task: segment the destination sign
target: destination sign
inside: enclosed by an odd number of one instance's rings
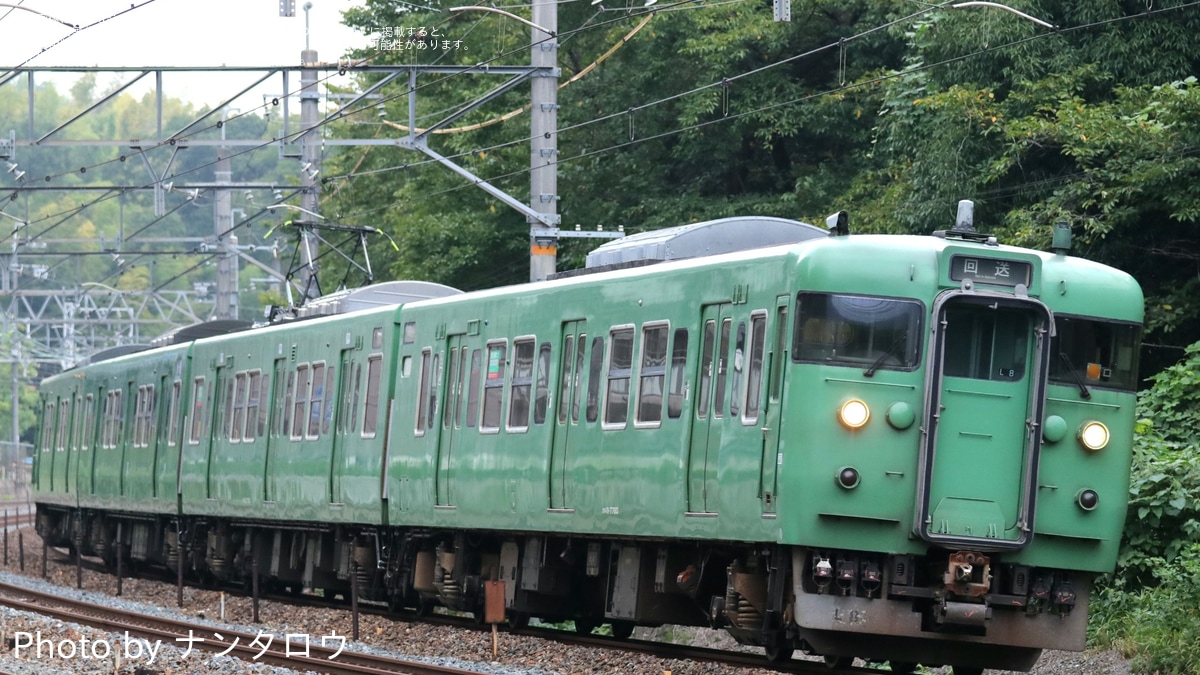
[[[968,279],[981,283],[1014,287],[1018,285],[1030,286],[1032,275],[1032,265],[1027,262],[999,259],[956,255],[951,258],[950,279],[957,281]]]

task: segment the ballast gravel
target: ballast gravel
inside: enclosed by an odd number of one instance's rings
[[[667,660],[638,653],[569,646],[533,637],[499,633],[497,655],[493,657],[492,633],[361,614],[359,642],[346,641],[346,650],[376,652],[498,675],[534,675],[600,673],[660,675],[765,675],[773,671],[690,661]],[[122,598],[115,597],[115,576],[83,569],[83,591],[75,589],[75,567],[62,552],[50,551],[45,582],[40,579],[42,544],[31,528],[21,529],[25,550],[25,572],[19,572],[16,529],[9,531],[7,566],[0,558],[0,581],[25,584],[40,590],[52,585],[55,592],[109,606],[127,608],[148,614],[201,621],[218,631],[223,628],[274,635],[276,641],[291,633],[293,641],[338,646],[336,636],[348,636],[352,630],[350,610],[303,607],[264,600],[260,602],[260,623],[252,623],[252,599],[193,588],[184,588],[184,609],[176,608],[176,586],[155,580],[124,578]],[[196,650],[186,653],[187,643],[158,645],[151,663],[149,645],[114,634],[0,607],[0,672],[16,675],[69,675],[202,675],[244,673],[283,675],[303,672]],[[1078,653],[1046,652],[1032,672],[1036,675],[1131,675],[1130,664],[1115,651]],[[704,629],[638,630],[634,637],[651,640],[669,632],[673,639],[724,649],[737,647],[723,632]],[[948,675],[950,669],[934,669],[929,675]],[[1003,675],[1001,671],[987,671],[988,675]]]

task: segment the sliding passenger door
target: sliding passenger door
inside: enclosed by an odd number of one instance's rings
[[[716,513],[718,504],[718,470],[723,418],[727,415],[724,406],[727,395],[729,364],[729,348],[732,326],[732,304],[705,305],[702,309],[700,355],[697,374],[693,381],[698,383],[693,411],[687,472],[687,512],[692,513]]]
[[[569,439],[571,434],[578,432],[580,406],[587,339],[584,320],[566,321],[562,325],[556,420],[553,425],[550,462],[549,509],[570,509],[570,502],[568,496],[566,475],[568,466]]]

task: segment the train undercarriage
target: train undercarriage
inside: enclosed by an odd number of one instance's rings
[[[930,550],[924,557],[748,543],[626,540],[540,534],[367,527],[175,517],[69,509],[43,505],[38,508],[37,531],[49,545],[71,549],[114,565],[119,554],[128,565],[182,569],[190,580],[248,585],[255,573],[265,589],[320,592],[326,597],[348,598],[355,588],[361,600],[385,603],[392,609],[426,613],[439,606],[479,618],[503,616],[516,627],[534,618],[544,622],[572,621],[582,633],[607,623],[616,637],[629,637],[635,626],[684,625],[724,629],[740,643],[761,646],[770,660],[788,659],[796,650],[823,656],[831,666],[849,665],[854,657],[891,663],[895,672],[911,672],[919,665],[954,665],[956,675],[981,672],[983,668],[1030,670],[1044,648],[1082,650],[1091,576],[1010,564],[983,552]]]

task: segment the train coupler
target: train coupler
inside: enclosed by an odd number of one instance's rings
[[[992,578],[989,558],[981,553],[970,551],[961,551],[950,554],[947,567],[943,574],[943,582],[947,591],[959,597],[977,598],[986,595],[990,589]]]

